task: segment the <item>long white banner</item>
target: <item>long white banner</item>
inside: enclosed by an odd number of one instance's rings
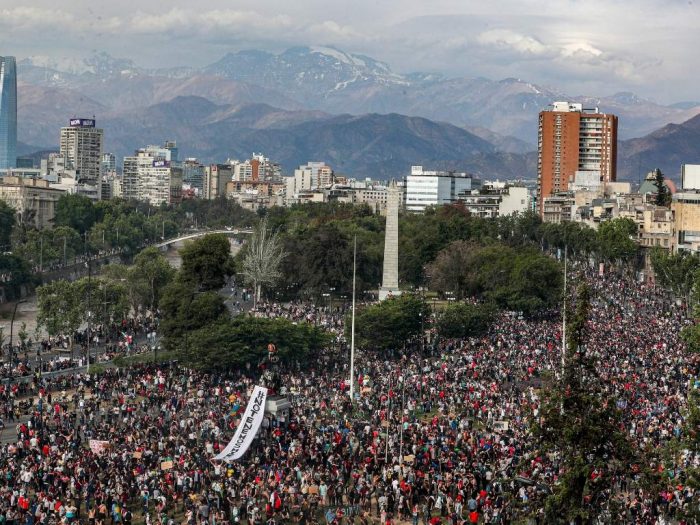
[[[242,419],[233,437],[223,451],[213,459],[229,461],[236,460],[243,456],[251,444],[263,420],[267,391],[266,387],[255,386],[253,393],[249,401]]]

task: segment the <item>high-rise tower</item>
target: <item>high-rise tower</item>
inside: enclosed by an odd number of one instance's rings
[[[95,119],[71,118],[68,127],[61,128],[60,141],[60,154],[64,158],[66,169],[76,171],[76,179],[88,184],[99,184],[101,180],[101,175],[103,148],[103,130],[95,127]]]
[[[611,114],[599,113],[598,108],[586,109],[581,105],[564,102],[555,102],[550,110],[542,111],[539,115],[538,154],[538,204],[541,214],[543,199],[555,193],[567,190],[569,182],[573,180],[578,171],[587,176],[596,178],[602,183],[616,181],[617,141],[617,132],[618,118]]]
[[[16,61],[14,57],[4,57],[0,56],[0,170],[16,167],[17,123],[17,92]]]

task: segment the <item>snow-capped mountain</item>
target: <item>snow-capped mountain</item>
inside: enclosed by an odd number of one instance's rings
[[[425,125],[419,138],[394,127],[422,122],[394,116],[429,118],[435,124],[452,124],[492,145],[496,153],[519,154],[536,149],[538,112],[556,100],[573,100],[620,116],[620,138],[641,137],[670,123],[681,123],[700,113],[700,107],[689,103],[671,106],[660,105],[627,92],[606,96],[573,96],[520,79],[510,78],[496,81],[483,78],[450,77],[445,75],[421,72],[397,74],[388,65],[373,58],[328,47],[295,47],[278,54],[256,50],[232,52],[209,66],[145,69],[130,60],[99,53],[79,62],[33,57],[20,61],[18,71],[21,124],[18,137],[27,144],[47,145],[56,144],[59,127],[72,115],[96,115],[98,121],[107,123],[106,148],[124,152],[143,144],[129,142],[142,136],[125,132],[122,144],[110,144],[120,115],[131,114],[133,119],[118,125],[138,129],[151,125],[141,116],[147,114],[158,123],[157,113],[186,103],[194,110],[201,106],[187,102],[198,96],[213,104],[235,107],[262,103],[277,109],[274,119],[291,119],[298,124],[284,133],[273,131],[255,138],[278,150],[278,156],[296,160],[294,150],[306,138],[294,135],[316,129],[318,110],[329,116],[322,128],[329,135],[352,130],[351,137],[366,139],[374,132],[388,159],[415,158],[405,146],[409,143],[427,159],[447,150],[437,143],[449,144],[426,131],[444,128]],[[192,122],[182,117],[189,112],[174,112],[167,124],[149,131],[147,140],[162,140],[178,129],[184,139],[195,136]],[[236,135],[240,121],[226,120],[226,124],[217,124],[217,135],[206,138],[210,145],[198,151],[215,153],[231,147],[226,139]],[[479,161],[479,172],[513,170],[516,157],[508,158],[508,167],[494,163],[493,152],[486,151]],[[338,151],[349,152],[352,144],[338,145]],[[334,157],[331,149],[326,156],[318,151],[319,158]],[[367,117],[356,120],[347,120],[348,115]],[[309,117],[309,127],[298,121]],[[341,115],[344,119],[332,120],[331,115]],[[469,156],[466,149],[454,154]],[[533,175],[526,167],[522,175]],[[320,142],[332,146],[332,140]]]

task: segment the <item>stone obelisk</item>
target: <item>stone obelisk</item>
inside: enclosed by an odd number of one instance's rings
[[[400,203],[400,193],[395,181],[391,180],[388,189],[386,215],[385,241],[384,250],[383,277],[382,285],[379,291],[379,301],[383,300],[390,296],[396,296],[400,295],[398,279],[398,214]]]

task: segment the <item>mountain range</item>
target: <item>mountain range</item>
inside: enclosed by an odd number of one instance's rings
[[[629,140],[621,143],[621,153],[618,159],[618,178],[636,181],[643,179],[647,172],[656,167],[660,168],[665,174],[678,182],[680,177],[681,164],[700,164],[700,114],[686,121],[680,124],[670,124],[644,137]]]
[[[20,141],[44,148],[58,142],[58,130],[72,116],[95,116],[105,131],[106,149],[122,157],[138,147],[168,139],[178,139],[183,153],[209,162],[232,157],[246,157],[259,150],[281,163],[286,170],[311,159],[325,160],[341,171],[358,176],[399,176],[413,163],[468,169],[492,177],[534,177],[535,164],[533,155],[537,134],[537,112],[555,100],[574,100],[620,116],[620,137],[632,140],[620,142],[620,174],[636,179],[640,164],[655,161],[678,172],[677,158],[686,160],[698,147],[689,140],[668,159],[654,149],[664,143],[660,134],[667,124],[679,124],[675,136],[691,133],[693,127],[682,124],[700,113],[700,105],[688,101],[666,107],[625,92],[605,97],[571,96],[518,79],[450,78],[426,73],[398,74],[386,64],[368,57],[329,48],[297,47],[278,54],[254,50],[229,53],[215,63],[199,68],[146,69],[102,53],[81,62],[57,62],[36,56],[18,63]]]

